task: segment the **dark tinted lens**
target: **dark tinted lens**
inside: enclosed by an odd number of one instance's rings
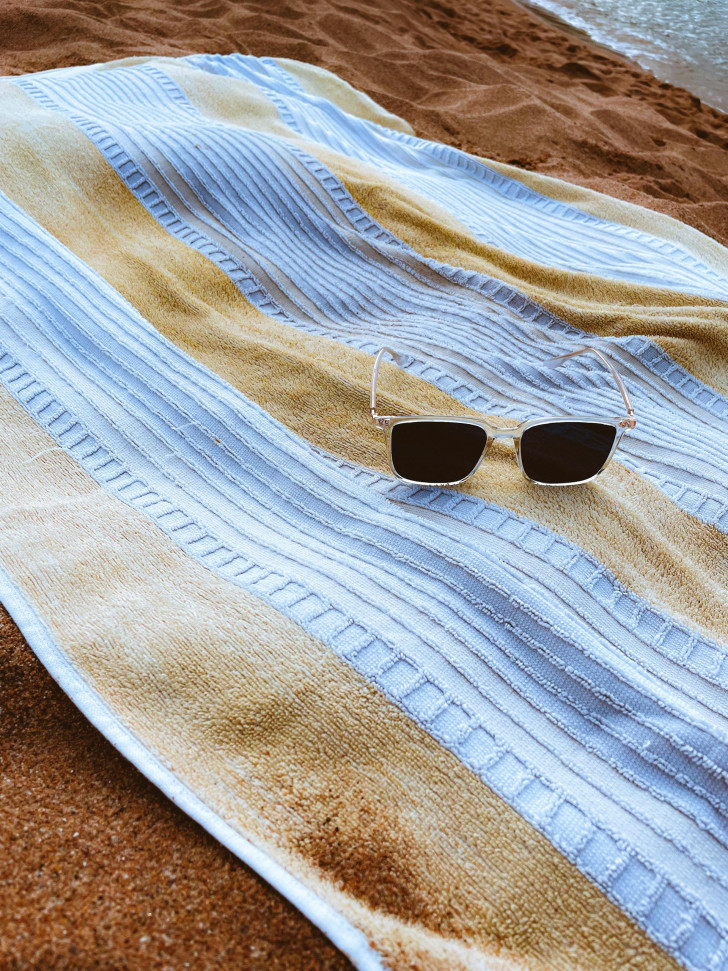
[[[603,467],[609,456],[616,437],[616,428],[610,424],[564,421],[532,426],[523,433],[521,439],[521,462],[526,475],[539,482],[550,484],[564,484],[578,482],[595,476]]]
[[[391,439],[392,464],[397,474],[405,478],[424,483],[453,483],[465,478],[474,470],[486,445],[487,437],[486,431],[477,425],[461,422],[437,421],[424,420],[398,423],[392,428]]]

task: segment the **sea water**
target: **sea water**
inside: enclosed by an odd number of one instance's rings
[[[728,111],[728,0],[530,0],[536,5],[547,9],[568,23],[585,31],[595,40],[631,58],[662,80],[688,89],[708,105]]]

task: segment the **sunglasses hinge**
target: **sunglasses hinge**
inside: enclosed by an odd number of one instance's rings
[[[371,409],[371,416],[374,423],[376,427],[381,428],[387,428],[390,424],[390,418],[378,415],[374,409]]]

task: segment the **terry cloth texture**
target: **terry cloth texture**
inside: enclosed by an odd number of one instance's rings
[[[414,137],[407,125],[320,68],[263,58],[199,55],[179,59],[139,58],[2,80],[0,212],[0,597],[43,663],[92,722],[163,791],[290,899],[361,969],[723,969],[728,967],[728,665],[726,417],[728,259],[722,246],[668,218]],[[494,447],[477,476],[457,490],[410,488],[389,476],[383,438],[367,414],[372,355],[384,342],[405,352],[405,367],[382,366],[382,409],[391,412],[477,414],[518,421],[537,415],[621,413],[620,397],[600,368],[576,362],[554,372],[544,361],[585,343],[605,351],[625,373],[640,422],[606,473],[589,486],[550,491],[522,479],[509,446]]]

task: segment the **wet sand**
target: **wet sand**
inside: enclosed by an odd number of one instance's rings
[[[8,0],[0,10],[0,72],[10,74],[139,54],[180,55],[199,51],[240,52],[299,58],[329,68],[409,120],[419,133],[476,153],[566,179],[672,215],[727,243],[728,239],[728,117],[700,104],[691,94],[661,82],[575,33],[506,0],[465,0],[457,5],[438,0],[295,0],[248,2],[233,0]],[[90,726],[47,675],[9,619],[0,610],[0,757],[2,792],[0,823],[0,969],[39,969],[342,969],[349,965],[306,920],[161,795]]]

